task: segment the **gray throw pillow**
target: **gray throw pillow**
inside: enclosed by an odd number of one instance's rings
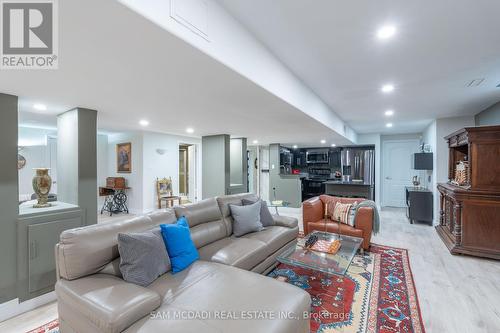
[[[229,205],[233,219],[233,234],[237,237],[243,236],[248,233],[260,231],[264,228],[260,220],[260,216],[261,202],[259,201],[255,203],[250,205],[244,206],[235,205],[231,204]]]
[[[242,202],[244,206],[253,204],[260,200],[261,204],[260,215],[260,220],[263,226],[266,227],[275,225],[275,222],[270,212],[266,202],[260,199],[242,199]]]
[[[157,278],[170,270],[171,266],[169,257],[162,237],[160,228],[146,231],[134,233],[118,233],[118,248],[120,255],[120,270],[125,281],[143,286],[147,286]]]

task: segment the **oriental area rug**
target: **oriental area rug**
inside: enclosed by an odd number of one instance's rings
[[[407,250],[372,244],[370,251],[362,255],[356,255],[345,276],[328,275],[321,272],[280,264],[269,276],[294,285],[303,289],[309,293],[312,299],[310,320],[312,333],[346,332],[361,333],[367,332],[388,333],[425,333],[410,265]]]

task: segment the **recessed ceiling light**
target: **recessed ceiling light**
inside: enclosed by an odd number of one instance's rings
[[[186,132],[190,134],[194,133],[194,129],[189,127],[186,129]]]
[[[336,144],[332,143],[331,145],[332,147],[336,147]]]
[[[38,104],[34,104],[33,107],[35,109],[41,111],[45,111],[47,110],[47,106],[46,105],[37,103]]]
[[[325,141],[324,139],[320,141],[322,143],[320,144],[325,144],[326,143],[326,139]]]
[[[393,25],[384,25],[377,30],[377,38],[381,40],[385,40],[390,38],[394,36],[396,33],[396,27]]]
[[[253,140],[253,144],[258,144],[258,140]]]
[[[149,125],[149,121],[142,119],[144,120],[140,120],[139,123],[141,126],[145,127]]]
[[[394,115],[394,111],[392,110],[388,110],[386,111],[385,112],[385,116],[390,116]]]
[[[293,148],[296,149],[299,147],[297,145],[293,145]]]
[[[388,123],[387,122],[386,127],[389,128],[393,127],[393,124],[392,123]]]
[[[381,91],[384,93],[389,93],[393,92],[395,88],[394,85],[390,84],[386,84],[382,86]]]

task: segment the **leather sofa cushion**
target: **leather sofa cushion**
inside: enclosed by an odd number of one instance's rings
[[[211,199],[206,199],[191,205],[183,206],[177,206],[174,208],[177,218],[184,216],[187,218],[190,228],[200,224],[208,222],[215,221],[221,219],[221,214],[217,202],[215,198],[209,198]]]
[[[259,232],[251,233],[242,237],[245,238],[261,241],[266,244],[266,253],[268,256],[272,254],[288,243],[296,239],[298,235],[299,231],[298,227],[293,228],[289,228],[280,226],[270,226]]]
[[[121,272],[119,268],[121,257],[117,258],[105,265],[103,269],[102,269],[97,273],[106,274],[107,274],[122,278],[123,277]]]
[[[68,307],[77,312],[87,320],[97,327],[102,332],[110,333],[121,332],[136,321],[146,316],[148,317],[149,313],[159,307],[161,303],[161,299],[158,293],[140,286],[126,282],[121,279],[105,274],[96,274],[91,276],[82,278],[75,281],[70,281],[61,279],[56,284],[55,289],[60,307]]]
[[[339,233],[339,223],[333,222],[329,219],[325,220],[321,220],[316,222],[309,222],[309,232],[312,232],[313,230],[330,232],[335,233]],[[340,224],[340,230],[342,234],[349,236],[357,237],[362,238],[363,236],[363,231],[360,229],[355,229],[354,227],[341,223]]]
[[[150,217],[143,216],[124,221],[94,225],[63,231],[60,236],[60,241],[56,248],[57,264],[60,277],[69,280],[75,279],[98,272],[108,264],[119,256],[117,242],[117,237],[118,233],[133,232],[138,232],[150,229],[158,225],[160,222],[153,222]]]
[[[199,248],[228,236],[228,231],[225,221],[222,219],[218,204],[215,198],[210,198],[191,205],[183,206],[178,206],[174,208],[177,217],[179,218],[185,216],[190,227],[191,237],[197,249]]]
[[[304,332],[308,331],[308,321],[301,321],[285,319],[244,320],[200,319],[180,320],[155,317],[155,313],[173,315],[174,311],[196,311],[214,314],[214,312],[231,311],[239,315],[244,311],[254,311],[261,310],[272,311],[277,318],[278,313],[293,312],[302,318],[303,311],[309,311],[310,305],[310,297],[308,293],[292,285],[250,272],[215,263],[198,261],[184,271],[175,275],[168,273],[156,280],[149,288],[160,294],[163,299],[162,305],[152,315],[153,319],[149,316],[137,322],[124,332],[130,333],[135,332],[241,332],[266,332],[285,333]]]
[[[284,216],[278,215],[273,215],[273,218],[275,222],[275,225],[291,228],[295,228],[298,227],[298,219],[293,217]]]
[[[207,245],[198,250],[201,260],[211,261],[241,268],[246,270],[250,270],[264,260],[265,260],[268,255],[267,245],[262,241],[246,238],[227,237]]]
[[[218,240],[222,239],[226,237],[226,228],[225,224],[223,220],[219,218],[220,220],[203,223],[190,228],[191,237],[197,249]]]
[[[148,214],[146,215],[156,224],[171,224],[176,223],[177,219],[175,212],[173,209],[169,208],[164,210],[159,211],[155,211]]]

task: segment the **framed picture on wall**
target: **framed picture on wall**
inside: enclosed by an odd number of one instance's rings
[[[117,163],[117,172],[120,173],[131,173],[132,169],[131,168],[132,159],[131,144],[130,142],[126,143],[120,143],[116,145]]]

